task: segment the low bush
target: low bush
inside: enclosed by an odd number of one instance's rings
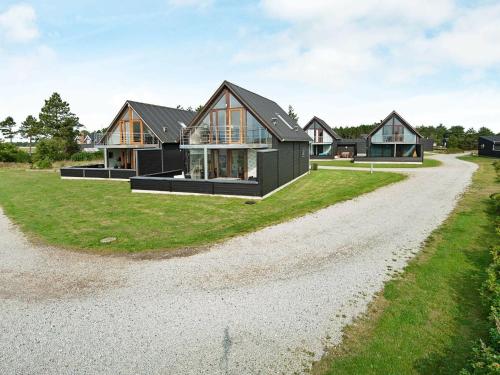
[[[26,152],[20,149],[16,145],[9,143],[0,142],[0,162],[7,162],[26,163],[30,163],[31,159],[30,155]]]
[[[311,166],[311,170],[315,170],[314,171],[318,170],[318,164],[316,163],[312,163]]]
[[[52,160],[45,158],[46,159],[41,159],[34,162],[33,164],[33,168],[38,169],[47,169],[52,168]]]
[[[71,156],[71,160],[74,161],[87,161],[100,160],[104,158],[104,154],[103,151],[98,151],[96,152],[79,152],[72,155]]]
[[[66,141],[56,138],[50,139],[45,139],[38,142],[36,147],[36,151],[34,155],[33,159],[35,163],[43,161],[41,160],[46,160],[51,162],[63,160],[67,158],[66,151]]]

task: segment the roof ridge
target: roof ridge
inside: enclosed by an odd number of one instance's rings
[[[196,113],[196,111],[177,108],[166,106],[156,104],[148,103],[132,100],[127,100],[128,103],[135,103],[145,105],[152,106],[169,109],[173,110],[186,112],[191,113]]]
[[[254,92],[243,87],[233,83],[227,80],[225,80],[225,83],[227,83],[233,86],[235,86],[240,89],[244,90],[252,94],[262,98],[266,100],[274,103],[279,106],[278,103],[277,103],[271,99],[268,98],[260,94]]]

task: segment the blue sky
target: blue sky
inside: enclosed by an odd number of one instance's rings
[[[7,1],[0,2],[0,118],[11,114],[19,122],[29,114],[37,114],[44,100],[54,91],[59,92],[90,130],[107,126],[126,98],[170,106],[203,104],[224,78],[273,99],[285,108],[290,103],[296,108],[303,126],[313,114],[321,117],[334,127],[377,122],[395,108],[414,125],[443,123],[477,128],[484,125],[500,132],[500,1],[406,0],[366,0],[353,2],[345,0],[310,0],[306,2],[279,0],[242,1],[192,0],[130,1]]]

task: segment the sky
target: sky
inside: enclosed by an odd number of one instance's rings
[[[0,0],[0,119],[11,114],[18,124],[30,114],[37,115],[45,100],[56,90],[65,99],[89,131],[108,126],[126,99],[174,107],[178,105],[195,107],[206,102],[223,80],[228,80],[275,101],[286,109],[290,103],[299,115],[299,122],[303,127],[314,114],[326,121],[333,127],[371,124],[382,119],[394,109],[413,125],[461,125],[466,128],[486,126],[500,133],[500,1],[436,0],[319,0],[297,1],[282,0],[234,1],[203,0],[115,1],[80,0],[22,1]]]

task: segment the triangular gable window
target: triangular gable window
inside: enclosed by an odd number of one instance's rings
[[[388,120],[384,122],[383,126],[376,132],[371,136],[372,142],[379,143],[416,143],[416,136],[412,129],[406,126],[398,119],[396,115],[392,115]]]
[[[189,144],[254,144],[269,143],[271,139],[269,132],[259,123],[241,103],[237,98],[226,89],[213,106],[208,109],[204,118],[190,130],[189,139]]]

